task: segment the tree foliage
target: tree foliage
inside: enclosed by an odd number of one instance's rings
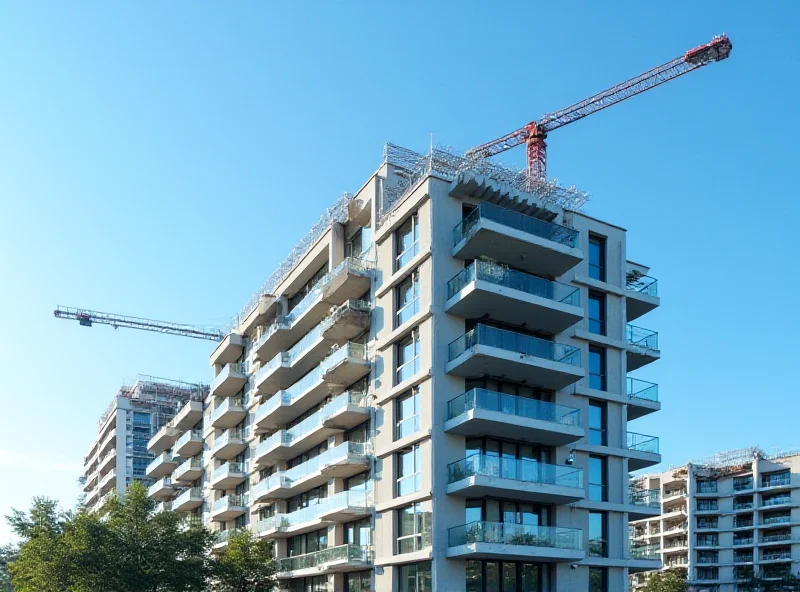
[[[6,545],[4,546],[0,546],[0,592],[13,592],[13,588],[11,584],[11,576],[8,569],[8,565],[16,559],[17,553],[17,549],[12,545]]]
[[[144,486],[134,482],[123,500],[113,499],[105,506],[103,516],[83,510],[73,514],[61,512],[54,501],[36,497],[29,512],[14,511],[6,518],[22,541],[18,553],[8,563],[15,592],[208,592],[267,592],[274,587],[275,566],[268,543],[254,540],[250,534],[231,537],[227,551],[217,558],[210,554],[215,535],[202,527],[185,525],[182,516],[173,512],[155,512],[155,504],[148,498]]]
[[[648,579],[643,589],[643,592],[686,592],[688,588],[685,571],[672,569],[661,572],[653,573]]]
[[[800,591],[800,579],[789,573],[785,574],[781,579],[766,579],[761,573],[756,573],[751,576],[746,584],[740,586],[741,590],[748,592],[796,592]]]
[[[249,530],[243,530],[231,536],[226,551],[216,560],[213,589],[217,592],[269,592],[274,589],[276,565],[273,557],[272,546],[267,541],[255,539]]]

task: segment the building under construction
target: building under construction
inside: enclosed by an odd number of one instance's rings
[[[189,401],[201,402],[208,392],[209,386],[141,375],[132,384],[122,386],[98,421],[97,434],[84,459],[84,474],[82,479],[85,495],[85,504],[90,508],[100,507],[102,501],[115,494],[123,494],[132,481],[141,481],[149,486],[151,480],[146,476],[146,470],[154,457],[147,449],[148,440],[171,420]]]
[[[741,589],[756,574],[765,579],[780,579],[788,574],[797,575],[800,568],[800,450],[767,452],[755,447],[719,453],[709,458],[694,460],[681,467],[640,477],[636,484],[640,490],[660,492],[662,512],[659,516],[632,522],[631,538],[639,543],[659,548],[664,569],[685,568],[694,592],[731,592]],[[633,576],[633,586],[642,585],[650,574],[643,573]]]

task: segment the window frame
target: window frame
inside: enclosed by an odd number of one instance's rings
[[[419,277],[419,271],[417,268],[395,287],[395,302],[394,329],[403,325],[420,311],[420,297],[421,291]],[[401,302],[401,290],[410,282],[411,288],[412,299],[400,306]],[[406,313],[410,313],[406,317]]]
[[[397,569],[397,588],[398,592],[432,592],[434,589],[432,573],[432,563],[429,559],[425,561],[417,562],[400,565]],[[409,573],[404,575],[403,571],[413,568],[416,570],[413,576],[415,581],[413,589],[404,586],[403,581],[407,582]],[[424,579],[427,573],[427,585]]]
[[[589,405],[588,438],[589,444],[603,446],[608,446],[608,416],[607,418],[608,409],[607,405],[604,401],[590,400]],[[598,428],[592,426],[592,409],[600,409],[600,416],[601,426]],[[600,443],[594,442],[592,435],[600,432]]]
[[[588,378],[589,384],[589,388],[591,388],[605,392],[607,391],[607,350],[602,347],[591,345],[589,347],[589,364],[588,368],[589,372]],[[600,375],[592,371],[592,355],[594,354],[599,355],[600,365]],[[599,377],[600,382],[599,387],[595,386],[594,377]]]
[[[418,502],[396,509],[396,519],[395,554],[400,555],[417,552],[424,549],[423,535],[425,527],[422,523],[424,516],[422,509],[422,504]],[[404,533],[402,528],[404,512],[410,508],[413,516],[413,532],[409,533]],[[413,540],[411,548],[403,551],[401,541],[406,541]]]
[[[395,402],[394,440],[396,441],[414,434],[420,431],[421,407],[421,396],[420,387],[416,386],[396,397]],[[414,414],[407,417],[402,416],[403,403],[410,400]],[[412,431],[405,433],[401,433],[401,427],[412,424]]]
[[[594,566],[589,566],[589,592],[608,592],[609,588],[608,577],[608,568],[604,567]],[[600,589],[592,589],[592,573],[600,573]]]
[[[590,290],[588,294],[587,313],[589,324],[589,333],[604,336],[606,335],[607,327],[607,313],[606,309],[607,303],[606,295],[601,292]],[[592,301],[597,301],[599,309],[599,318],[594,318],[591,316],[592,312]],[[593,326],[596,325],[599,330],[593,330]]]
[[[419,220],[418,212],[415,211],[394,231],[394,264],[393,268],[395,272],[403,268],[411,259],[418,254],[420,241]],[[402,246],[403,238],[410,235],[412,239],[411,244],[401,252],[400,249]],[[410,230],[407,235],[403,233],[404,229],[410,221]]]
[[[421,444],[417,443],[399,450],[394,453],[395,461],[395,497],[400,497],[421,491],[422,469]],[[415,471],[407,475],[403,474],[404,458],[410,453]],[[412,489],[408,491],[402,491],[401,482],[405,483],[413,480]]]
[[[591,511],[587,514],[589,515],[588,538],[589,545],[587,549],[587,557],[608,557],[609,548],[608,533],[608,513],[604,511]],[[592,539],[592,518],[593,516],[600,518],[601,539]],[[592,541],[600,541],[600,549],[599,553],[592,551]]]
[[[593,233],[589,233],[589,255],[588,259],[589,273],[589,277],[598,281],[607,282],[606,270],[607,266],[607,237],[599,235]],[[598,247],[598,259],[597,263],[592,263],[592,256],[593,246]]]
[[[600,501],[604,502],[608,501],[608,480],[607,457],[599,455],[589,455],[589,462],[588,470],[589,476],[589,494],[588,499],[592,501]],[[592,460],[599,460],[601,464],[601,483],[595,483],[592,479]],[[601,499],[595,499],[592,494],[593,488],[596,488],[599,487],[601,492]]]
[[[400,340],[395,345],[395,384],[399,384],[410,378],[419,372],[421,352],[421,345],[419,333],[419,329],[415,328],[407,336]],[[408,360],[403,359],[403,353],[410,344],[412,347],[412,357]],[[411,372],[407,375],[405,374],[406,370],[411,365]]]

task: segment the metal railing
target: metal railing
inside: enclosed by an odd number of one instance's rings
[[[660,508],[661,500],[660,489],[642,489],[629,487],[628,494],[628,498],[629,504],[654,508]]]
[[[762,502],[761,507],[768,507],[772,506],[789,504],[793,503],[790,495],[785,495],[787,496],[782,496],[765,499]]]
[[[244,404],[241,397],[230,397],[225,399],[222,403],[213,410],[211,416],[211,421],[213,422],[217,420],[225,414],[231,411],[244,411]]]
[[[492,347],[525,355],[542,358],[575,366],[580,366],[580,350],[573,346],[557,343],[540,338],[482,324],[478,325],[448,345],[449,360],[453,361],[466,351],[478,345]]]
[[[630,450],[634,450],[642,452],[658,454],[659,452],[659,438],[657,437],[630,432],[627,432],[626,444],[626,448]]]
[[[212,510],[216,511],[234,507],[238,508],[240,507],[245,508],[248,502],[248,498],[247,494],[239,495],[231,494],[223,497],[215,501],[212,506]]]
[[[644,294],[655,297],[658,297],[658,290],[657,279],[647,275],[631,274],[630,273],[626,275],[626,288],[627,290]]]
[[[530,398],[493,391],[485,389],[475,388],[456,397],[448,402],[448,420],[459,416],[473,409],[478,409],[497,412],[520,417],[551,422],[563,425],[580,427],[580,409],[551,403]]]
[[[291,528],[296,525],[315,520],[334,511],[345,508],[358,511],[367,512],[373,505],[372,491],[347,490],[329,497],[319,499],[317,503],[289,513],[277,514],[268,518],[261,520],[255,524],[254,531],[260,533],[276,530],[281,531]]]
[[[183,503],[187,502],[192,498],[198,498],[202,501],[202,488],[198,487],[192,487],[182,492],[174,501],[174,506],[179,506]]]
[[[480,543],[496,543],[500,544],[555,548],[569,550],[583,550],[583,533],[580,529],[570,528],[483,521],[476,521],[448,529],[448,545],[452,547],[469,544]]]
[[[762,476],[762,487],[771,487],[787,485],[791,484],[791,476],[792,475],[789,473],[771,476]]]
[[[626,326],[626,340],[628,344],[654,350],[658,350],[658,333],[652,330],[628,324]]]
[[[453,229],[454,245],[467,238],[480,221],[484,219],[542,238],[570,247],[578,247],[578,231],[570,228],[549,222],[508,209],[484,202],[482,202],[460,222]]]
[[[228,462],[218,467],[212,472],[211,479],[212,481],[231,474],[242,474],[246,473],[245,464],[240,462]]]
[[[301,555],[279,559],[277,572],[290,572],[302,569],[313,568],[324,569],[325,564],[334,563],[355,563],[367,565],[371,564],[373,560],[373,547],[350,544],[345,544]]]
[[[447,282],[447,299],[451,298],[465,287],[476,280],[480,280],[550,300],[575,306],[580,306],[580,289],[573,286],[549,280],[519,271],[488,261],[476,260]]]
[[[661,560],[661,549],[659,544],[649,544],[645,545],[641,544],[631,544],[629,549],[630,551],[630,559],[639,560]]]
[[[483,454],[474,454],[461,460],[448,464],[448,484],[454,483],[468,477],[477,476],[491,477],[531,483],[535,483],[575,488],[583,488],[583,470],[570,466],[543,463],[531,460],[521,459],[502,458]]]

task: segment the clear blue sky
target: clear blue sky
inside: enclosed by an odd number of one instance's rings
[[[98,326],[91,329],[52,319],[54,305],[65,304],[185,322],[223,324],[242,306],[326,206],[345,190],[355,191],[380,162],[385,141],[424,151],[430,139],[464,150],[672,58],[724,31],[734,42],[733,57],[550,135],[549,173],[592,193],[586,212],[629,228],[629,257],[650,265],[659,282],[663,306],[640,322],[659,331],[664,358],[638,375],[660,383],[663,412],[635,421],[632,430],[660,435],[665,464],[744,445],[797,446],[797,271],[800,209],[796,179],[800,42],[792,26],[800,21],[797,3],[673,2],[666,6],[637,2],[596,3],[460,2],[283,2],[4,3],[0,10],[0,300],[0,398],[0,515],[27,505],[32,494],[48,494],[71,506],[78,492],[75,482],[98,417],[120,384],[140,373],[207,382],[211,343]],[[506,155],[505,162],[522,165],[524,150]]]

